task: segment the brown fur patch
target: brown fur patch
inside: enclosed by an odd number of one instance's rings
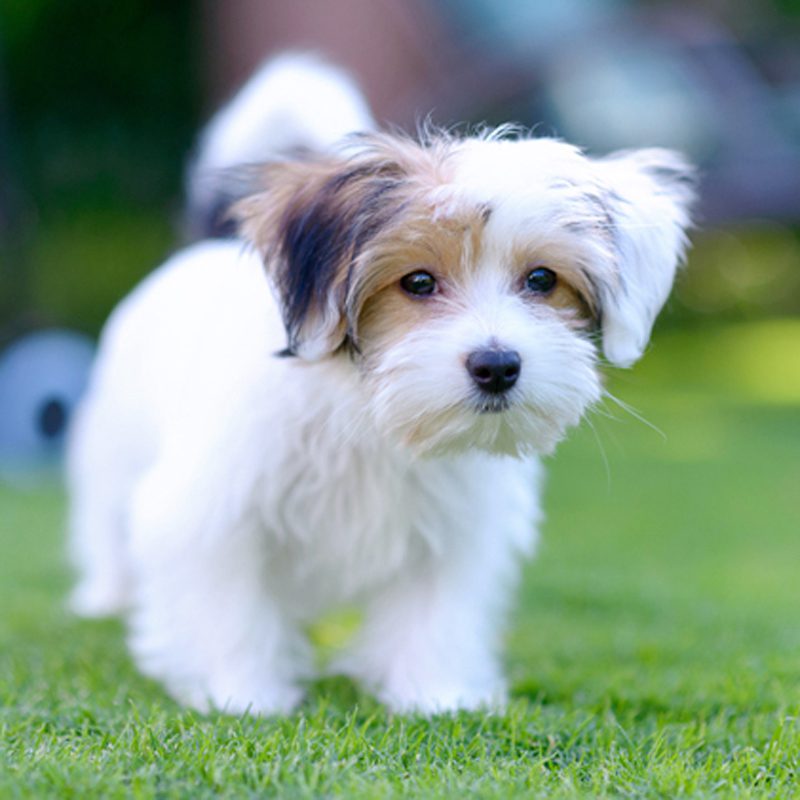
[[[552,242],[513,248],[510,260],[519,275],[520,288],[523,293],[526,279],[530,271],[538,267],[545,267],[555,272],[557,276],[556,287],[547,295],[528,294],[531,302],[542,303],[559,310],[564,311],[581,327],[586,326],[598,314],[599,300],[596,296],[596,291],[590,280],[580,252],[576,252],[568,240],[561,242]]]
[[[395,339],[423,325],[443,300],[451,305],[458,302],[459,289],[466,285],[477,261],[480,257],[485,219],[481,208],[469,209],[453,216],[441,216],[434,206],[422,206],[404,218],[391,230],[385,231],[363,255],[364,263],[359,270],[354,298],[354,308],[358,340],[369,351],[370,345],[390,338]],[[416,297],[408,295],[400,286],[401,278],[417,270],[429,271],[437,279],[437,289],[433,295]]]
[[[323,336],[333,350],[355,326],[353,311],[363,293],[355,287],[365,262],[361,255],[367,250],[375,252],[374,242],[415,215],[427,196],[444,181],[443,151],[378,136],[364,138],[363,147],[353,158],[331,158],[266,165],[261,176],[266,189],[240,202],[235,209],[242,233],[261,253],[281,297],[290,347],[296,349],[304,338]],[[330,318],[335,311],[339,319]]]

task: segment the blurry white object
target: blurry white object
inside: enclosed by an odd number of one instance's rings
[[[287,53],[264,63],[230,102],[217,112],[201,133],[195,158],[190,164],[187,177],[187,192],[190,230],[197,236],[216,235],[226,228],[224,216],[228,202],[238,196],[237,174],[227,172],[233,168],[265,161],[272,158],[296,155],[298,151],[325,152],[349,133],[375,130],[375,122],[367,105],[355,82],[345,71],[330,65],[317,56],[299,53]]]
[[[52,462],[60,454],[72,412],[85,389],[94,353],[94,345],[86,336],[66,330],[47,330],[28,335],[15,341],[0,353],[0,476],[13,479]]]

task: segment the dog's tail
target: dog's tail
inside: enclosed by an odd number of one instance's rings
[[[277,158],[284,158],[304,152],[324,152],[349,133],[374,130],[375,123],[365,99],[352,78],[347,73],[310,54],[288,53],[268,61],[260,67],[227,105],[217,112],[201,133],[186,175],[187,227],[191,238],[222,237],[234,234],[233,224],[228,217],[229,206],[247,191],[246,166]]]

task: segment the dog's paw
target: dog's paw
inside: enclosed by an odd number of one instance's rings
[[[387,686],[378,692],[379,699],[391,710],[396,713],[419,713],[430,716],[434,714],[478,710],[502,712],[507,702],[507,691],[505,686],[499,683],[482,686],[443,683],[436,686]]]
[[[288,714],[298,706],[304,695],[303,689],[295,685],[279,683],[267,683],[256,686],[247,687],[243,686],[232,687],[216,686],[209,689],[200,686],[192,687],[183,686],[172,693],[179,702],[203,713],[215,711],[235,716],[239,716],[247,714],[257,716],[271,716]]]

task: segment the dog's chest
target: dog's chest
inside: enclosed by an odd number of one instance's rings
[[[316,613],[322,608],[355,599],[399,575],[412,573],[429,558],[449,559],[458,551],[470,550],[481,537],[511,537],[523,548],[532,531],[533,464],[498,459],[474,452],[439,458],[417,459],[405,448],[390,443],[371,425],[364,402],[351,380],[335,370],[342,366],[332,363],[305,368],[288,366],[281,396],[268,410],[259,438],[263,460],[258,502],[258,525],[270,583],[300,612]]]
[[[476,477],[474,468],[460,460],[417,461],[369,436],[345,446],[338,437],[327,438],[318,428],[313,435],[299,439],[303,446],[287,448],[277,466],[265,477],[261,508],[261,524],[266,541],[266,559],[271,582],[285,589],[295,603],[297,598],[314,613],[320,606],[355,599],[359,594],[383,584],[408,565],[445,552],[466,521],[447,499],[468,495]]]
[[[311,605],[351,598],[371,585],[384,581],[411,559],[420,557],[432,545],[427,540],[432,531],[423,529],[418,508],[421,501],[417,476],[412,467],[378,448],[352,447],[345,450],[309,453],[299,464],[295,457],[285,464],[277,484],[270,487],[262,511],[268,550],[267,559],[273,579],[282,583],[295,594],[301,590]]]

